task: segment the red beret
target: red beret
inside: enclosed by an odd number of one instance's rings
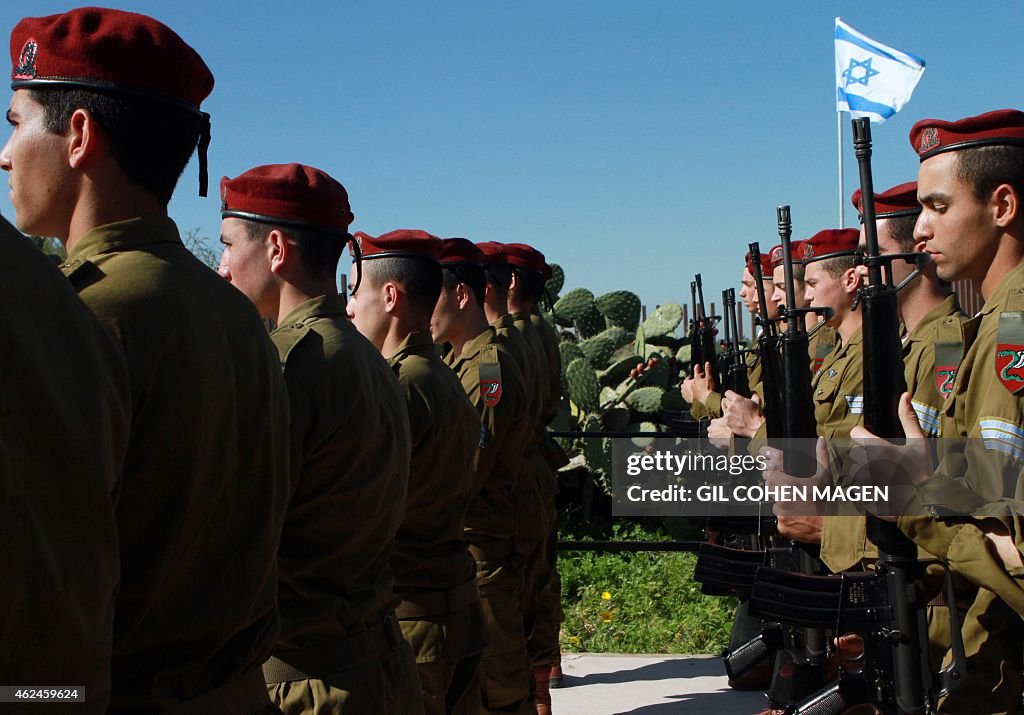
[[[769,254],[770,262],[770,270],[767,275],[771,275],[776,267],[783,265],[784,261],[782,244],[772,248]],[[803,261],[805,257],[805,241],[790,241],[790,254],[794,263],[799,263]]]
[[[503,248],[503,244],[496,242],[481,242],[476,244],[477,248],[482,252],[484,265],[507,265],[507,260]]]
[[[910,134],[911,145],[918,154],[921,161],[942,152],[989,145],[1013,145],[1024,146],[1024,113],[1017,110],[1005,109],[990,112],[952,122],[934,119],[925,119],[917,122],[912,128]]]
[[[346,190],[340,183],[321,170],[296,163],[258,166],[233,179],[223,177],[221,181],[222,218],[233,217],[266,223],[305,228],[346,235],[353,218]]]
[[[214,88],[214,78],[201,57],[170,28],[148,16],[124,11],[92,7],[86,7],[44,17],[22,19],[11,32],[12,89],[43,88],[51,86],[99,89],[161,102],[200,116],[203,120],[199,142],[200,196],[207,196],[207,147],[210,141],[209,115],[199,111],[199,106]]]
[[[770,280],[772,276],[772,268],[769,254],[761,253],[760,255],[761,271],[765,280]],[[745,261],[746,267],[751,276],[756,276],[755,266],[752,260],[751,253],[748,251],[745,257]]]
[[[846,255],[853,255],[857,246],[860,232],[856,229],[827,229],[817,233],[802,243],[803,261],[807,263],[825,258],[831,258]]]
[[[532,247],[526,244],[518,243],[508,243],[501,246],[507,263],[512,266],[527,269],[535,272],[543,276],[545,271],[545,257],[543,253]]]
[[[462,266],[484,267],[484,257],[482,251],[472,242],[464,238],[448,238],[442,240],[442,247],[440,260],[442,265],[451,267]]]
[[[401,228],[375,237],[357,230],[352,237],[358,245],[364,261],[374,258],[422,258],[437,262],[441,257],[441,239],[426,232],[410,228]],[[349,254],[353,248],[349,245]]]
[[[915,215],[921,212],[921,206],[917,199],[917,182],[913,181],[896,186],[880,194],[875,194],[875,212],[878,219],[902,216]],[[853,206],[859,211],[861,223],[863,221],[862,192],[859,188],[853,193],[852,200]]]
[[[171,29],[151,17],[125,11],[88,7],[39,18],[24,18],[15,26],[10,39],[13,89],[58,85],[113,90],[175,104],[194,112],[213,89],[214,78],[200,56]]]

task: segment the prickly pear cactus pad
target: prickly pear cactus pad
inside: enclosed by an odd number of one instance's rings
[[[630,332],[635,331],[639,325],[641,302],[637,295],[628,291],[613,291],[596,298],[595,303],[597,308],[605,317],[609,326],[616,326],[621,327]]]
[[[672,303],[662,304],[652,315],[647,318],[642,327],[646,336],[654,336],[671,335],[682,321],[683,314],[682,309],[678,304]]]
[[[578,346],[595,369],[603,369],[607,364],[615,350],[629,341],[629,335],[622,327],[612,327],[590,338],[583,340]]]
[[[595,305],[591,305],[589,309],[581,316],[573,322],[579,336],[584,339],[594,337],[606,329],[606,322],[604,318],[598,310]]]
[[[578,358],[584,358],[585,356],[578,344],[564,341],[559,343],[559,349],[562,365],[566,366],[574,360]]]
[[[601,388],[594,370],[584,358],[577,358],[567,365],[565,376],[570,399],[581,409],[587,412],[597,412],[599,408],[599,401]]]
[[[663,388],[650,386],[648,387],[641,387],[629,393],[625,398],[626,404],[632,409],[638,412],[648,414],[657,412],[661,406],[662,396],[664,392]]]
[[[552,276],[545,285],[545,289],[549,295],[555,298],[561,291],[564,285],[564,271],[559,264],[551,263],[550,265]]]
[[[593,293],[584,288],[575,288],[564,295],[555,303],[554,312],[559,318],[575,322],[592,309],[596,310]]]

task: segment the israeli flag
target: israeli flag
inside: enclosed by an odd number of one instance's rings
[[[883,122],[901,109],[909,100],[925,69],[925,63],[922,59],[879,43],[858,32],[837,17],[835,23],[835,57],[838,112],[847,111],[855,118],[866,117],[875,122]]]

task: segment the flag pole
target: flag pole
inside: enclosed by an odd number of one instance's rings
[[[842,129],[843,123],[843,111],[837,111],[838,161],[838,190],[839,194],[838,198],[839,204],[839,228],[845,228],[844,217],[844,188],[843,165],[843,133]]]

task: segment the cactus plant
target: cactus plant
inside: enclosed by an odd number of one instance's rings
[[[552,276],[545,284],[545,289],[549,295],[555,298],[559,295],[564,285],[564,272],[562,268],[559,264],[551,263],[550,265]]]
[[[644,321],[642,326],[646,337],[671,335],[682,321],[683,314],[682,309],[677,303],[668,303],[658,307],[658,309]]]
[[[581,409],[587,412],[597,412],[600,406],[600,386],[594,370],[585,358],[577,358],[570,363],[566,369],[565,376],[570,399]]]
[[[596,310],[593,294],[588,290],[584,288],[575,288],[560,298],[556,303],[554,307],[554,312],[556,316],[574,322],[584,315],[592,309]]]
[[[584,358],[585,356],[578,344],[565,341],[559,342],[559,349],[562,365],[566,366],[574,360],[578,358]]]
[[[606,366],[611,356],[615,351],[629,340],[629,334],[621,327],[612,327],[579,343],[579,347],[588,360],[595,369],[601,369]]]
[[[579,336],[584,339],[594,337],[606,329],[607,325],[605,319],[597,309],[595,305],[591,305],[584,314],[574,320],[574,325]]]
[[[598,309],[606,319],[609,326],[619,326],[628,331],[635,331],[639,324],[641,304],[639,297],[634,293],[627,291],[613,291],[596,298],[595,303]]]
[[[649,386],[635,389],[625,396],[624,400],[629,407],[638,412],[648,414],[657,412],[661,407],[662,394],[666,391],[659,387]]]

